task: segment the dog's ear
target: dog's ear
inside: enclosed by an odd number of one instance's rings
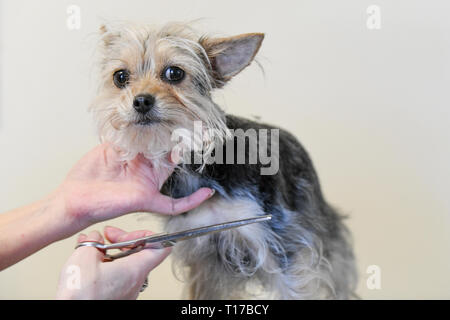
[[[99,29],[100,39],[101,37],[101,43],[105,49],[106,48],[109,47],[114,41],[120,38],[120,34],[119,32],[114,30],[113,26],[104,24],[102,24]]]
[[[230,79],[241,71],[251,63],[258,51],[264,38],[264,33],[249,33],[236,36],[224,38],[212,38],[204,37],[200,39],[200,43],[207,53],[211,65],[216,87],[221,87]]]

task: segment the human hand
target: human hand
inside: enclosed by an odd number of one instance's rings
[[[142,211],[173,215],[188,211],[196,207],[211,196],[215,192],[208,188],[201,188],[186,198],[173,199],[160,193],[161,186],[171,173],[171,169],[155,169],[152,165],[151,161],[140,155],[131,161],[120,161],[118,152],[111,146],[106,143],[98,146],[88,153],[74,166],[61,186],[57,190],[58,198],[62,198],[65,206],[67,225],[71,227],[70,234],[75,233],[96,222],[111,219],[126,213]]]
[[[162,249],[145,249],[122,258],[109,262],[103,262],[104,254],[99,250],[93,247],[79,247],[72,255],[63,267],[58,285],[57,295],[57,299],[103,299],[107,300],[128,299],[136,299],[144,282],[150,271],[160,264],[167,256],[170,252],[170,248]],[[114,227],[106,227],[104,231],[105,237],[112,243],[130,240],[151,235],[151,231],[136,231],[129,233]],[[78,242],[93,241],[104,243],[103,237],[96,230],[87,236],[83,234],[78,237]]]

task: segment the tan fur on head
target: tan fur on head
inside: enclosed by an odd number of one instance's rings
[[[154,160],[156,165],[165,163],[167,154],[178,141],[171,141],[172,132],[179,128],[193,130],[193,121],[201,121],[205,129],[216,134],[215,141],[222,141],[229,133],[224,121],[224,115],[220,108],[211,100],[211,89],[221,87],[230,79],[251,63],[259,48],[263,39],[263,34],[247,34],[234,37],[215,39],[197,35],[188,24],[172,23],[159,28],[127,24],[109,25],[100,27],[101,39],[100,47],[101,57],[100,63],[101,79],[99,94],[91,106],[98,124],[101,139],[113,143],[123,152],[124,159],[130,159],[141,153]],[[133,99],[140,94],[151,94],[155,99],[155,105],[152,110],[152,117],[157,120],[147,125],[138,124],[140,115],[133,110]],[[185,77],[180,83],[174,84],[162,80],[162,72],[169,66],[176,66],[185,71]],[[127,70],[129,74],[128,84],[123,88],[119,88],[114,84],[113,75],[117,70]],[[210,139],[204,144],[210,144],[214,139]],[[211,149],[211,145],[205,147]]]

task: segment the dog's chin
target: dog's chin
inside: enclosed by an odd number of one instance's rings
[[[134,121],[134,125],[139,126],[150,126],[156,123],[154,122],[156,121],[150,120],[139,120],[135,122]]]
[[[143,154],[146,158],[151,159],[154,163],[155,167],[161,167],[165,166],[166,157],[164,156],[172,149],[171,132],[164,127],[165,126],[160,127],[157,121],[142,120],[138,121],[135,119],[134,121],[130,121],[125,125],[122,128],[116,129],[111,126],[103,129],[110,129],[101,131],[103,141],[104,140],[114,145],[121,151],[121,160],[132,160],[139,154]]]
[[[150,118],[144,117],[146,118],[143,118],[136,120],[133,124],[137,126],[151,126],[157,124],[161,122],[160,119],[154,118]]]

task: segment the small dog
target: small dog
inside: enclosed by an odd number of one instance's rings
[[[345,299],[352,297],[356,282],[355,263],[348,232],[342,221],[342,217],[325,201],[312,163],[307,153],[296,139],[286,131],[264,124],[226,114],[212,99],[211,92],[220,88],[252,62],[262,43],[265,34],[252,33],[229,37],[200,36],[187,24],[171,23],[159,28],[145,26],[119,25],[101,27],[101,87],[92,107],[102,140],[111,142],[122,151],[124,159],[131,159],[140,153],[152,160],[155,166],[169,166],[168,153],[180,163],[162,187],[162,191],[175,198],[188,195],[201,187],[211,187],[217,192],[211,199],[192,211],[167,219],[166,231],[174,231],[268,214],[272,215],[271,221],[214,234],[177,244],[173,253],[182,270],[186,272],[190,298],[201,299],[257,298],[300,299],[334,298]],[[226,162],[219,159],[218,154],[227,154]],[[173,138],[174,132],[178,132],[178,139]],[[173,153],[176,148],[182,152]]]

